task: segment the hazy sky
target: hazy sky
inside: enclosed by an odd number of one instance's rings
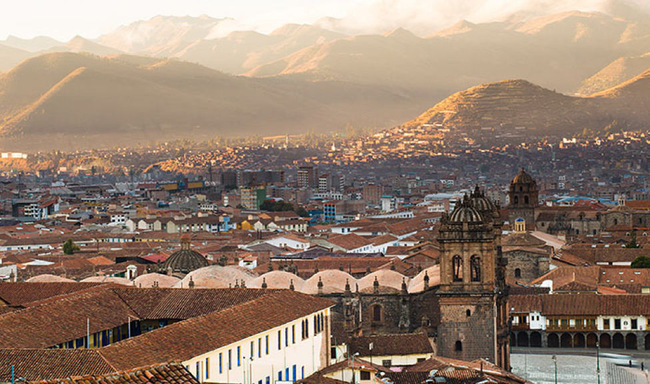
[[[628,2],[647,5],[650,0],[108,0],[2,0],[0,11],[0,40],[11,34],[26,38],[42,35],[47,35],[62,40],[68,40],[78,34],[88,38],[94,38],[119,26],[158,15],[197,16],[204,14],[214,17],[233,17],[242,29],[247,27],[265,32],[288,22],[301,23],[311,23],[322,17],[328,16],[343,18],[350,28],[367,31],[388,30],[398,26],[414,29],[429,27],[446,27],[463,18],[476,22],[487,21],[503,17],[513,12],[538,13],[549,13],[577,9],[587,11],[598,10],[611,1]]]

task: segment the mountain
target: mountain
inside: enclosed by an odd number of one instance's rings
[[[43,53],[64,52],[68,52],[79,53],[83,52],[101,56],[122,54],[123,52],[113,48],[107,47],[84,38],[80,36],[76,36],[65,44],[60,46],[53,47],[43,52]]]
[[[180,138],[204,139],[216,136],[268,135],[342,129],[346,124],[365,127],[386,127],[413,115],[418,107],[409,99],[384,89],[339,82],[303,82],[287,79],[254,79],[230,76],[199,65],[173,60],[131,56],[100,57],[88,54],[52,53],[30,59],[0,77],[0,147],[23,149],[79,148],[130,145]]]
[[[28,57],[32,56],[32,53],[16,48],[0,44],[0,71],[5,71],[10,69]]]
[[[195,62],[208,67],[234,74],[240,74],[265,63],[277,60],[312,45],[329,41],[344,37],[344,35],[307,25],[288,24],[267,35],[251,31],[241,31],[233,32],[224,37],[198,41],[189,45],[172,56],[191,62]]]
[[[213,18],[203,15],[199,17],[156,16],[148,20],[138,21],[118,28],[114,31],[99,37],[96,42],[123,52],[159,56],[169,56],[193,43],[210,37],[219,26],[232,20],[221,18]]]
[[[615,60],[606,66],[595,74],[584,81],[578,90],[578,94],[587,95],[602,91],[615,86],[623,82],[633,78],[639,74],[650,68],[650,52],[643,55],[632,57],[622,57]]]
[[[501,144],[505,142],[519,142],[523,139],[538,138],[547,136],[568,137],[581,133],[585,129],[598,131],[615,121],[631,129],[647,128],[650,123],[650,70],[630,80],[589,97],[571,97],[541,87],[524,80],[509,80],[479,85],[451,95],[416,118],[399,127],[410,129],[428,127],[435,130],[442,128],[450,129],[451,135],[466,135],[475,139],[485,132]]]
[[[63,43],[59,41],[49,37],[45,36],[39,36],[29,39],[23,39],[15,36],[9,35],[6,40],[0,42],[0,44],[20,49],[25,51],[32,52],[37,52],[46,50],[56,46],[62,45]]]
[[[473,24],[466,21],[424,38],[413,35],[361,35],[313,45],[281,59],[261,65],[248,72],[247,76],[291,76],[311,80],[334,79],[370,84],[392,86],[419,92],[449,93],[478,84],[497,81],[506,78],[524,78],[546,87],[564,92],[573,92],[580,87],[581,82],[618,57],[639,55],[646,52],[650,39],[645,23],[621,19],[598,13],[569,12],[525,21],[515,18],[500,22]],[[645,20],[650,26],[650,17]]]

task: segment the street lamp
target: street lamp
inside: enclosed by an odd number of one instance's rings
[[[554,372],[555,378],[554,380],[555,384],[557,384],[557,359],[556,355],[552,355],[552,359],[554,363]]]
[[[597,371],[596,369],[598,384],[600,384],[600,372],[599,355],[599,342],[596,343],[597,353]]]

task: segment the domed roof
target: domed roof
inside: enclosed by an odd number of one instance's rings
[[[107,283],[111,283],[125,285],[130,286],[134,285],[132,281],[128,279],[120,277],[100,276],[94,276],[81,280],[81,282]]]
[[[158,273],[149,273],[136,277],[134,280],[135,285],[138,287],[148,288],[156,286],[162,288],[167,288],[172,287],[180,281],[179,278]]]
[[[477,185],[474,190],[470,196],[470,205],[478,211],[481,212],[491,212],[496,210],[496,205],[488,198],[485,195],[480,189],[478,185]]]
[[[195,288],[224,288],[233,287],[238,283],[240,286],[242,279],[246,285],[257,276],[255,273],[245,268],[236,266],[225,266],[213,265],[198,269],[189,273],[180,281],[174,285],[174,288],[186,288],[190,287],[190,279],[193,283]]]
[[[440,265],[438,264],[425,269],[422,271],[411,280],[408,286],[408,292],[413,293],[420,292],[424,290],[424,286],[425,274],[429,279],[429,287],[433,287],[440,284]]]
[[[32,277],[26,280],[26,282],[35,282],[39,283],[58,282],[76,282],[76,281],[66,278],[50,274],[43,274]]]
[[[359,290],[363,292],[372,292],[374,289],[375,278],[379,284],[379,287],[385,287],[392,288],[395,290],[400,291],[404,280],[408,286],[410,279],[398,272],[388,269],[381,269],[369,274],[358,280]]]
[[[208,266],[209,262],[199,253],[191,249],[189,238],[184,236],[181,240],[181,249],[171,254],[162,265],[162,269],[161,272],[166,272],[170,267],[173,273],[179,273],[186,274],[197,269]]]
[[[323,285],[323,293],[339,293],[345,291],[346,282],[348,282],[352,291],[355,291],[355,288],[357,281],[354,277],[346,272],[335,269],[330,270],[325,270],[317,273],[305,281],[300,292],[308,294],[318,294],[319,290],[318,287],[319,280]]]
[[[304,280],[298,276],[292,273],[284,271],[271,271],[253,279],[248,283],[246,285],[251,288],[262,288],[263,283],[266,283],[267,288],[278,289],[288,289],[293,282],[294,290],[300,291],[304,284]]]
[[[531,184],[535,183],[534,179],[527,173],[525,171],[523,167],[522,167],[520,171],[514,178],[512,181],[513,184]]]
[[[474,208],[468,204],[462,203],[455,207],[450,215],[449,220],[450,223],[465,223],[463,222],[472,223],[482,223],[483,219],[480,213]]]

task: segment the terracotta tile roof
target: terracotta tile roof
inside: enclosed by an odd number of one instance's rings
[[[170,363],[115,373],[98,376],[94,376],[71,377],[64,379],[37,382],[40,384],[199,384],[198,380],[180,364],[176,363]]]
[[[15,366],[15,378],[23,378],[30,381],[57,379],[73,376],[87,375],[92,374],[96,376],[116,371],[101,357],[97,350],[81,349],[0,349],[0,382],[11,382],[11,366]]]
[[[353,353],[359,352],[360,356],[383,355],[404,355],[433,353],[433,349],[426,334],[422,333],[411,333],[409,334],[393,334],[365,336],[351,338],[349,342],[350,350]],[[368,349],[371,343],[373,346],[372,350]]]
[[[145,334],[110,345],[102,349],[102,355],[114,366],[120,370],[172,361],[183,361],[238,341],[268,329],[283,325],[288,322],[334,305],[332,301],[287,290],[277,290],[259,298],[216,312],[172,324]]]
[[[484,360],[476,360],[471,362],[436,356],[408,368],[406,372],[430,372],[436,369],[436,375],[447,378],[447,383],[454,383],[463,384],[480,382],[488,378],[498,383],[508,384],[523,383],[527,381],[491,363]]]
[[[0,316],[0,348],[47,348],[85,336],[87,332],[87,323],[89,319],[90,333],[111,329],[126,323],[129,317],[133,319],[138,319],[138,315],[111,289],[95,289],[84,292],[65,296],[55,300],[47,300],[39,304],[18,311],[10,312]]]
[[[320,372],[317,372],[303,379],[296,381],[297,384],[347,384],[347,382],[323,376]]]
[[[372,244],[372,242],[360,236],[353,233],[332,237],[328,239],[329,242],[342,248],[346,250],[352,250],[366,246]]]
[[[510,296],[508,300],[509,311],[513,311],[516,313],[542,312],[542,295],[518,295],[516,296]]]
[[[207,314],[247,302],[273,293],[273,290],[258,290],[210,289],[188,289],[166,288],[145,289],[117,288],[116,293],[143,319],[186,319]]]
[[[542,296],[542,314],[547,315],[588,315],[592,316],[605,315],[618,315],[616,316],[629,315],[635,316],[642,315],[650,315],[650,295],[641,294],[637,295],[630,294],[626,295],[609,295],[587,294],[552,294]]]
[[[31,302],[41,300],[48,297],[52,297],[79,291],[99,285],[96,283],[14,283],[10,284],[0,284],[0,299],[6,301],[9,305],[16,306],[22,306]]]

